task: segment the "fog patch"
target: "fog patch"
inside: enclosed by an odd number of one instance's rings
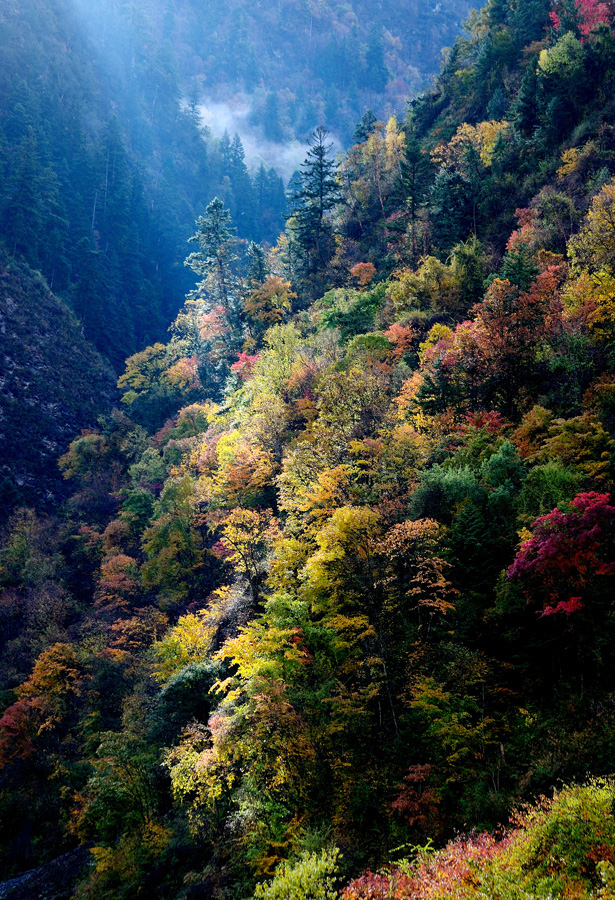
[[[202,125],[208,128],[216,137],[221,138],[226,130],[231,137],[239,133],[246,157],[246,164],[250,170],[258,169],[262,163],[267,169],[274,168],[286,183],[304,161],[309,148],[308,144],[292,138],[280,143],[266,140],[254,122],[253,113],[255,104],[253,98],[243,95],[232,104],[203,97],[197,108]],[[333,154],[339,154],[342,149],[342,144],[333,134],[329,134],[329,140],[333,147]]]

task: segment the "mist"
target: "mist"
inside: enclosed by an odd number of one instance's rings
[[[274,168],[286,183],[305,159],[309,145],[296,139],[285,139],[283,143],[272,142],[263,138],[257,126],[252,125],[252,117],[255,99],[245,94],[239,97],[234,104],[203,97],[198,109],[202,125],[207,127],[218,139],[227,131],[231,137],[239,133],[246,156],[246,164],[250,170],[258,169],[262,163],[267,169]],[[343,149],[340,140],[330,132],[329,139],[335,155]]]
[[[266,169],[274,168],[286,184],[305,159],[309,146],[306,141],[287,136],[280,142],[268,140],[263,134],[256,109],[263,104],[252,93],[239,91],[230,84],[218,89],[216,98],[203,94],[197,107],[202,125],[208,127],[213,135],[220,139],[227,130],[231,138],[239,133],[245,153],[247,168],[253,172],[263,164]],[[135,48],[141,47],[146,40],[156,40],[153,36],[161,27],[161,17],[154,16],[148,24],[142,10],[127,17],[121,15],[109,0],[102,0],[95,4],[87,0],[68,0],[78,25],[88,37],[108,78],[113,81],[115,71],[131,60],[130,65],[134,64]],[[330,130],[329,137],[335,155],[343,151],[343,141]],[[225,101],[219,97],[225,90],[231,99]],[[179,103],[184,108],[189,106],[185,96]],[[195,74],[197,79],[206,73],[197,70]],[[313,127],[321,123],[314,120]],[[156,103],[154,94],[151,102]]]

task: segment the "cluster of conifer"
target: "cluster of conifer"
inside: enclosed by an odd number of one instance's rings
[[[452,40],[467,9],[466,0],[418,5],[410,18],[398,15],[397,4],[387,4],[370,27],[373,12],[356,3],[342,15],[332,4],[265,4],[253,9],[237,3],[141,2],[28,0],[3,10],[0,26],[3,53],[0,65],[0,240],[10,256],[21,258],[43,273],[54,291],[70,304],[82,322],[86,336],[119,372],[127,355],[163,336],[190,285],[180,269],[185,245],[194,218],[216,194],[230,207],[240,237],[273,243],[284,224],[286,201],[280,175],[264,164],[251,176],[247,172],[241,140],[225,135],[220,141],[200,125],[199,106],[202,99],[231,101],[240,90],[250,99],[250,127],[267,146],[292,138],[305,139],[319,121],[327,120],[342,140],[348,141],[355,119],[366,104],[391,108],[435,70],[442,40]],[[304,40],[309,49],[306,61],[298,57],[291,42]],[[405,28],[413,27],[413,41],[405,40]]]
[[[379,5],[359,0],[340,5],[329,0],[307,4],[291,0],[262,0],[258,6],[235,0],[203,4],[197,0],[175,0],[159,7],[157,26],[177,51],[177,63],[181,75],[196,98],[204,89],[212,100],[236,102],[237,96],[250,99],[249,120],[263,138],[277,143],[294,138],[304,142],[320,121],[348,146],[356,120],[369,105],[381,110],[398,108],[440,70],[441,49],[453,42],[470,8],[469,0],[444,0],[436,4],[422,0],[409,4],[394,0]],[[98,18],[105,19],[104,3]]]
[[[121,10],[104,3],[80,17],[70,5],[31,0],[4,10],[0,19],[0,40],[3,49],[0,71],[0,240],[10,257],[23,260],[43,274],[52,289],[70,305],[83,325],[85,335],[119,372],[127,356],[164,335],[189,286],[181,265],[195,215],[218,193],[231,208],[241,237],[272,242],[283,226],[286,200],[281,176],[263,164],[252,176],[248,171],[241,139],[225,134],[219,139],[202,126],[195,106],[181,105],[183,90],[172,52],[145,23],[134,22],[135,10]],[[87,23],[96,12],[104,17],[103,45]]]

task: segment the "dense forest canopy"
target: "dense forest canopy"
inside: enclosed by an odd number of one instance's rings
[[[326,122],[347,145],[355,123],[369,104],[384,113],[393,111],[435,71],[442,43],[453,39],[468,7],[447,2],[432,10],[401,11],[392,3],[377,14],[358,3],[337,8],[332,4],[259,4],[172,2],[91,3],[68,0],[29,0],[5,6],[0,17],[0,38],[3,50],[0,66],[0,170],[2,174],[0,236],[11,256],[18,254],[43,273],[52,288],[69,301],[84,325],[86,335],[119,370],[126,356],[163,334],[189,286],[180,264],[193,221],[216,194],[230,207],[241,237],[274,243],[284,223],[285,197],[279,174],[259,154],[259,144],[281,148],[271,159],[283,158],[281,145],[293,139],[298,143],[294,156],[299,163],[302,143],[320,122]],[[222,124],[238,125],[232,115],[212,131],[204,125],[199,112],[207,100],[225,100],[229,109],[239,91],[249,98],[250,121],[243,126],[251,140],[253,170],[249,173],[240,136],[223,131]],[[306,45],[307,58],[295,52],[299,43]],[[397,78],[398,70],[412,79]]]
[[[79,0],[75,3],[87,28],[105,36],[105,46],[114,49],[124,41],[122,31],[128,26],[140,46],[160,43],[162,55],[173,55],[185,100],[189,103],[201,100],[225,101],[232,106],[248,102],[249,123],[265,139],[277,143],[294,138],[305,140],[319,123],[325,124],[347,145],[358,117],[371,106],[382,116],[398,109],[440,69],[442,48],[452,44],[470,7],[466,0],[404,3],[394,0],[385,4],[359,0],[343,3],[280,0],[249,4],[236,0],[171,0],[164,2],[125,4],[118,20],[118,4],[108,0],[95,5]]]
[[[285,186],[306,152],[308,135],[322,121],[335,131],[338,149],[351,142],[354,126],[368,106],[387,114],[398,108],[435,72],[442,44],[453,40],[468,9],[463,0],[408,10],[389,4],[374,11],[359,4],[249,4],[102,0],[19,0],[0,9],[0,241],[10,259],[36,269],[80,321],[84,336],[120,375],[126,357],[164,338],[192,282],[182,262],[194,221],[216,195],[229,207],[245,252],[248,240],[275,244],[288,212]],[[48,424],[34,403],[31,420],[38,440],[30,441],[24,419],[16,414],[10,391],[0,399],[3,440],[14,431],[27,451],[19,467],[0,451],[1,496],[14,496],[15,484],[26,503],[63,495],[42,440]],[[106,390],[78,421],[58,408],[60,428],[92,426],[109,409],[110,395]],[[77,357],[68,351],[56,379],[62,382]],[[8,337],[0,346],[12,371],[12,344]],[[14,338],[20,343],[26,335],[14,324]],[[308,57],[296,53],[296,44],[306,45]],[[45,315],[32,327],[44,333]],[[46,364],[35,363],[34,382]],[[0,308],[11,301],[3,293]]]
[[[361,42],[352,62],[377,75],[382,33],[362,31],[370,4],[209,5],[211,36],[242,51],[216,67],[195,8],[178,0],[165,6],[101,3],[89,21],[100,38],[101,54],[65,54],[74,7],[41,3],[0,13],[7,76],[2,93],[3,340],[8,348],[9,421],[25,425],[45,448],[26,498],[4,440],[6,515],[0,546],[0,868],[6,879],[42,865],[39,874],[0,887],[16,896],[48,876],[56,900],[158,897],[162,900],[389,900],[609,898],[615,894],[615,494],[615,13],[609,3],[592,0],[491,0],[467,20],[432,87],[392,115],[391,94],[360,82],[352,140],[342,152],[317,92],[334,82],[324,31]],[[303,160],[282,195],[276,172],[247,170],[242,139],[204,131],[197,108],[204,98],[229,106],[234,88],[265,104],[283,140],[304,139]],[[279,61],[311,23],[314,55],[289,67],[288,94],[279,89]],[[62,490],[43,503],[34,490],[62,444]],[[304,80],[319,117],[302,134],[290,112]],[[410,26],[392,4],[377,22],[394,37]],[[356,108],[347,70],[339,62],[342,119]],[[44,398],[44,378],[55,368],[63,374],[54,397]],[[116,396],[110,369],[86,338],[117,367]],[[29,69],[19,64],[28,23]],[[56,321],[70,353],[52,344]],[[277,97],[257,80],[278,77]],[[109,63],[119,90],[101,76]]]

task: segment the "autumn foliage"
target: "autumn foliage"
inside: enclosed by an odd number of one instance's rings
[[[557,614],[570,615],[581,610],[593,593],[610,593],[614,583],[612,579],[615,574],[615,507],[609,504],[610,495],[592,492],[577,495],[570,503],[570,512],[563,512],[557,509],[533,522],[531,535],[521,545],[514,562],[508,570],[508,577],[522,585],[528,596],[542,603],[542,616]]]
[[[450,51],[436,89],[416,98],[404,119],[362,116],[353,146],[336,159],[325,131],[317,129],[290,193],[285,231],[269,246],[238,238],[226,200],[212,199],[198,219],[187,264],[197,282],[162,341],[130,355],[118,383],[120,408],[58,450],[66,495],[11,514],[0,537],[0,858],[8,877],[82,844],[92,846],[92,861],[75,890],[77,900],[273,898],[339,900],[517,900],[527,897],[606,900],[615,893],[615,832],[612,783],[589,778],[611,774],[615,752],[615,119],[612,107],[615,47],[609,4],[491,1]],[[354,43],[352,14],[317,65],[323,82],[334,61],[341,78],[353,55],[383,74],[395,57],[388,33],[362,48]],[[328,28],[327,3],[309,5],[315,32]],[[230,160],[240,145],[221,139]]]

